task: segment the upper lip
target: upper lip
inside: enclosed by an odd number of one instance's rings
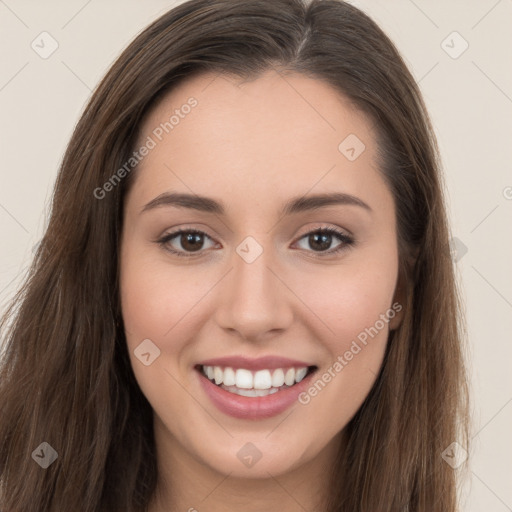
[[[249,358],[245,356],[228,356],[205,360],[197,364],[200,366],[215,366],[224,367],[241,368],[255,371],[260,370],[267,369],[288,368],[292,367],[299,368],[313,366],[311,363],[278,356],[270,355],[258,358]]]

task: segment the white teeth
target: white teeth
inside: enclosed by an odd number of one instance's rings
[[[254,383],[253,385],[254,389],[264,390],[272,387],[272,377],[269,370],[260,370],[255,373],[254,378]]]
[[[264,395],[256,394],[243,394],[243,396],[264,396],[273,392],[284,386],[289,387],[302,381],[308,372],[308,367],[284,369],[280,368],[273,370],[266,369],[253,372],[249,370],[240,368],[236,370],[230,367],[225,368],[218,366],[203,366],[203,372],[208,378],[216,384],[224,388],[230,388],[241,390],[254,390],[264,392]]]
[[[214,375],[215,383],[217,384],[221,384],[223,381],[223,372],[221,368],[216,366],[215,368],[214,366]]]
[[[308,370],[307,368],[300,368],[300,369],[296,371],[295,378],[295,382],[301,382],[306,375]]]
[[[288,369],[285,375],[285,384],[288,386],[292,386],[295,382],[295,369],[293,368],[289,368],[291,369]]]
[[[236,378],[235,376],[236,381],[235,383],[236,387],[244,389],[249,389],[253,388],[253,376],[250,370],[243,369],[237,369],[236,372]]]
[[[279,387],[283,386],[285,381],[284,372],[282,369],[277,369],[273,372],[272,379],[272,387]]]
[[[222,388],[232,393],[247,397],[258,397],[265,396],[276,393],[280,390],[276,388],[271,388],[266,390],[256,389],[241,389],[234,386],[229,386],[221,385]]]
[[[223,384],[227,386],[234,386],[236,382],[235,375],[235,373],[233,369],[229,367],[226,367],[224,371]]]

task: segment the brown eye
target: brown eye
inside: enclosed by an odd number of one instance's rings
[[[344,233],[333,228],[321,228],[306,234],[300,240],[306,239],[306,243],[314,252],[332,254],[342,250],[351,245],[354,244],[354,240]],[[339,243],[333,248],[330,247],[335,239],[339,239]]]
[[[201,252],[204,248],[206,239],[212,240],[206,233],[196,230],[181,230],[166,235],[159,240],[158,243],[165,247],[170,252],[179,256],[191,256],[195,253]]]
[[[179,236],[179,240],[182,248],[187,251],[195,251],[200,250],[204,242],[203,239],[203,235],[194,233],[183,233]]]

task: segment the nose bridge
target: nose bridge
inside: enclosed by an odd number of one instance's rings
[[[224,286],[217,310],[217,319],[221,327],[238,331],[245,338],[258,338],[270,330],[283,329],[291,319],[292,313],[287,299],[286,288],[276,276],[274,268],[276,267],[273,251],[270,247],[264,249],[253,237],[247,237],[237,248],[233,256],[233,269],[229,274],[228,282]]]

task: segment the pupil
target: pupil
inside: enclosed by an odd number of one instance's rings
[[[182,235],[182,247],[187,250],[195,251],[199,250],[202,244],[202,235],[198,234],[188,233],[190,234]]]
[[[331,240],[332,235],[328,234],[315,233],[315,234],[310,235],[310,242],[312,246],[313,247],[317,242],[319,238],[323,241],[321,242],[320,243],[320,250],[324,250],[329,248]]]

